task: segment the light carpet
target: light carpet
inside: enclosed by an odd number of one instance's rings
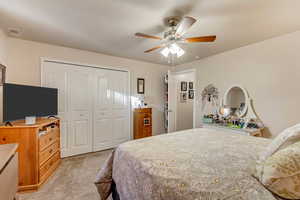
[[[63,159],[60,166],[44,185],[36,192],[28,193],[24,193],[19,195],[19,200],[100,200],[97,190],[94,184],[94,181],[97,173],[108,156],[111,150],[87,154]]]

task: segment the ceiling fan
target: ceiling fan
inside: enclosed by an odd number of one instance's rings
[[[177,55],[177,58],[181,56],[185,53],[183,49],[178,46],[178,43],[186,43],[209,42],[214,42],[216,38],[216,35],[208,36],[195,37],[185,38],[184,35],[188,30],[197,20],[192,17],[188,16],[186,16],[181,19],[180,17],[173,17],[167,18],[167,24],[170,28],[170,29],[164,32],[163,37],[155,36],[137,32],[134,36],[150,39],[162,40],[162,44],[159,45],[145,51],[144,52],[144,53],[148,53],[162,48],[164,49],[160,52],[166,57],[167,57],[171,54],[172,55]]]

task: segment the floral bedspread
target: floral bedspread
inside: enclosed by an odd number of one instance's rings
[[[225,133],[213,130],[201,128],[173,133],[127,142],[119,146],[112,154],[100,172],[97,177],[96,185],[102,199],[106,199],[111,191],[111,186],[112,178],[115,182],[121,200],[273,200],[277,199],[252,176],[257,156],[272,141],[268,139],[240,135],[232,133]]]

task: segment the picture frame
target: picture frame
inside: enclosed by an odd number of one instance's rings
[[[187,82],[183,81],[182,83],[181,81],[181,91],[187,91]]]
[[[189,94],[188,95],[189,99],[194,99],[194,90],[189,90]]]
[[[137,93],[140,94],[145,94],[145,79],[143,78],[138,78],[137,81]]]
[[[193,82],[189,82],[189,90],[193,90],[194,88]]]
[[[182,103],[186,103],[187,99],[187,93],[186,92],[182,92],[181,94],[180,92],[180,102]]]
[[[0,74],[1,72],[0,77],[0,86],[3,86],[5,82],[6,74],[6,66],[5,66],[1,64],[0,65]]]

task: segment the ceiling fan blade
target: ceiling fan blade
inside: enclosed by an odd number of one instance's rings
[[[199,42],[214,42],[216,40],[216,36],[203,36],[201,37],[195,37],[187,38],[183,39],[186,40],[184,41],[188,43]]]
[[[180,36],[184,35],[187,31],[197,20],[192,17],[186,16],[186,18],[185,16],[177,26],[176,32],[175,34]]]
[[[162,40],[162,38],[161,37],[149,35],[141,33],[135,33],[135,36],[140,37],[154,39]]]
[[[148,50],[144,51],[144,53],[148,53],[163,47],[163,45],[158,45],[160,46],[157,46]]]

